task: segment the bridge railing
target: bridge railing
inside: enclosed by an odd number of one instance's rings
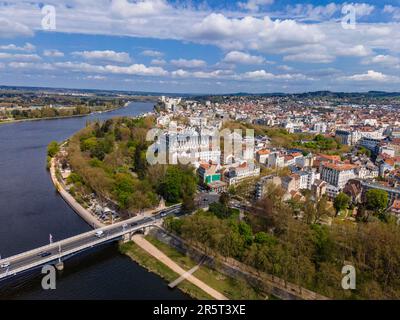
[[[8,271],[7,270],[0,274],[0,279],[8,277],[11,275],[16,275],[16,274],[36,267],[50,262],[63,257],[68,256],[81,251],[85,249],[93,247],[99,244],[104,243],[112,239],[118,238],[128,233],[152,226],[154,225],[155,221],[151,221],[151,222],[129,228],[126,228],[110,236],[106,236],[99,238],[87,243],[81,245],[75,248],[60,252],[60,253],[48,257],[44,257],[34,262],[32,262],[24,266]],[[31,254],[36,254],[36,251],[39,249],[43,250],[44,247],[55,248],[58,246],[50,246],[48,245],[25,253],[24,256],[28,256]],[[20,255],[10,257],[7,261],[13,261],[17,259],[16,257]],[[90,232],[84,233],[89,236],[95,233],[98,229],[94,232]],[[77,237],[67,238],[66,240],[70,240]]]
[[[111,225],[110,225],[83,233],[53,243],[20,253],[0,260],[0,264],[4,262],[10,262],[23,257],[39,253],[50,249],[57,248],[58,246],[84,238],[90,235],[95,235],[99,230],[106,231],[111,230],[115,228],[121,227],[125,224],[129,224],[136,221],[140,219],[140,217],[134,217]]]

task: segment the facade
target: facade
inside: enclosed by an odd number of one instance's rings
[[[281,178],[275,175],[268,175],[270,176],[266,176],[260,179],[260,181],[256,184],[255,197],[256,200],[260,200],[264,195],[267,189],[267,187],[269,184],[273,184],[277,186],[281,186],[282,182]]]
[[[283,156],[278,152],[273,152],[269,154],[268,161],[268,167],[275,168],[281,168],[285,166],[285,157]]]
[[[256,159],[259,163],[263,164],[267,164],[268,163],[268,159],[269,157],[270,151],[265,149],[263,149],[256,152]]]
[[[355,168],[356,170],[357,166],[351,164],[335,163],[323,163],[321,171],[321,179],[327,182],[327,183],[340,189],[344,188],[344,187],[348,180],[356,177]]]
[[[223,177],[224,181],[228,183],[228,185],[234,185],[243,180],[248,178],[260,176],[260,168],[255,165],[254,163],[249,163],[245,162],[236,167],[231,167],[226,170]]]
[[[219,166],[215,164],[205,163],[201,163],[197,171],[200,181],[200,183],[205,185],[212,182],[221,180],[221,173],[217,170],[219,170]]]
[[[328,184],[326,187],[326,193],[327,197],[331,200],[335,199],[339,193],[340,193],[341,189],[333,185]]]
[[[373,138],[367,137],[363,137],[359,140],[358,144],[374,152],[375,152],[377,147],[378,147],[382,140],[380,139]]]
[[[300,175],[298,174],[291,174],[293,175],[283,177],[282,180],[282,188],[286,190],[289,193],[293,191],[298,192],[296,191],[300,190]]]
[[[312,183],[311,189],[314,199],[319,199],[324,195],[326,194],[327,190],[327,186],[328,184],[324,181],[317,179],[316,179],[313,184]]]

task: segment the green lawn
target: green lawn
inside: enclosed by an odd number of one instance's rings
[[[144,250],[138,246],[133,242],[128,242],[130,243],[121,244],[120,249],[121,253],[128,255],[129,257],[140,265],[144,267],[151,272],[155,273],[167,281],[166,285],[171,282],[177,279],[179,275],[170,269],[161,262],[156,259],[149,254]],[[178,288],[190,296],[199,300],[212,300],[213,298],[196,286],[184,279],[178,286]]]
[[[267,298],[264,295],[258,292],[244,281],[226,276],[214,270],[203,265],[196,271],[193,275],[204,282],[211,287],[223,294],[230,299],[241,300],[239,299],[248,300],[258,300]],[[189,270],[198,264],[190,258],[171,247],[151,236],[146,236],[146,240],[150,242],[184,269]]]

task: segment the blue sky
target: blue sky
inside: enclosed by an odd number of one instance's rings
[[[255,0],[228,1],[138,0],[50,0],[46,2],[10,0],[6,2],[0,1],[0,85],[14,85],[89,88],[182,93],[283,92],[299,92],[321,90],[344,91],[360,91],[377,90],[400,91],[400,1],[380,1],[374,0],[359,2],[325,1]],[[355,24],[349,25],[350,18],[354,12]]]

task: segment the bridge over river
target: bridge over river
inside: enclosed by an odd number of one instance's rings
[[[121,240],[129,240],[132,235],[139,232],[144,232],[146,229],[158,224],[167,216],[179,213],[181,209],[180,204],[161,211],[151,217],[142,218],[136,217],[117,223],[90,231],[28,251],[12,256],[0,260],[0,281],[7,279],[21,273],[29,271],[47,264],[54,264],[61,269],[63,265],[63,261],[75,255],[100,245],[110,242]]]

